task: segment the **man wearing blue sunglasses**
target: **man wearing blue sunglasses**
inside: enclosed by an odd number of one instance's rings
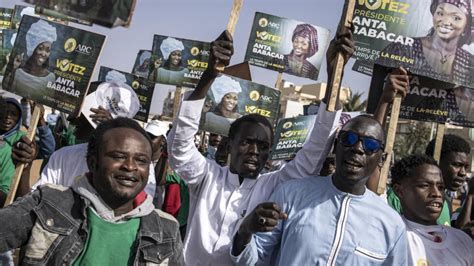
[[[269,202],[258,205],[253,212],[245,218],[233,240],[232,258],[236,264],[249,265],[259,264],[284,265],[312,265],[316,264],[339,265],[355,265],[378,264],[407,265],[407,243],[405,226],[399,215],[387,206],[383,200],[365,186],[370,174],[378,167],[382,166],[385,156],[383,152],[385,135],[380,123],[371,116],[363,115],[354,118],[344,125],[338,136],[335,149],[336,157],[336,169],[334,174],[330,176],[289,181],[280,186],[271,197]]]

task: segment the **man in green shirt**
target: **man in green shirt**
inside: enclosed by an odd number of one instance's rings
[[[128,118],[116,118],[100,124],[92,135],[88,144],[87,155],[88,174],[77,177],[71,188],[52,185],[44,185],[0,211],[0,252],[22,247],[25,251],[19,263],[30,264],[59,265],[140,265],[157,264],[184,265],[182,254],[182,244],[179,234],[179,223],[171,216],[155,209],[152,203],[152,197],[142,192],[147,182],[152,151],[150,138],[138,123]]]

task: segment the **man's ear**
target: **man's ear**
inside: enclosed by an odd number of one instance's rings
[[[87,159],[87,167],[88,165],[89,172],[95,172],[97,168],[97,156],[95,155],[91,155],[93,156],[88,156]]]
[[[404,195],[403,191],[403,189],[402,185],[401,185],[397,183],[393,183],[392,186],[393,191],[394,191],[398,198],[402,199]]]

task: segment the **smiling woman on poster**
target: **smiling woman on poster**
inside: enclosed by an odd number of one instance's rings
[[[473,73],[474,69],[474,65],[473,55],[462,48],[462,46],[469,43],[471,39],[471,31],[472,17],[470,0],[433,0],[430,9],[433,19],[433,27],[426,37],[413,38],[414,42],[412,46],[397,43],[393,43],[386,47],[377,61],[377,63],[384,65],[392,65],[383,63],[394,59],[389,59],[389,55],[397,55],[401,58],[414,59],[413,65],[402,61],[400,64],[415,73],[441,80],[457,84],[474,84]]]
[[[292,50],[290,54],[284,55],[283,61],[285,67],[284,72],[295,75],[299,76],[313,79],[318,76],[319,72],[317,68],[306,59],[311,57],[317,53],[318,49],[318,40],[317,31],[312,25],[308,24],[300,24],[296,26],[293,32],[292,39]]]
[[[239,94],[242,90],[240,83],[227,76],[222,76],[215,79],[210,88],[217,104],[212,111],[206,113],[204,124],[204,128],[209,131],[217,134],[226,136],[231,123],[242,116],[238,111],[238,98]]]
[[[14,91],[22,92],[21,95],[31,99],[33,94],[38,95],[50,90],[47,89],[48,82],[55,83],[55,75],[48,70],[49,63],[49,59],[51,52],[53,43],[57,38],[56,28],[45,21],[40,20],[32,25],[26,34],[26,48],[28,57],[25,64],[21,66],[24,54],[16,55],[12,63],[13,67],[12,73],[4,78],[8,81],[7,86],[11,87]]]
[[[163,41],[160,47],[163,57],[155,60],[154,65],[154,69],[150,75],[149,79],[155,82],[163,83],[168,84],[175,84],[180,85],[184,81],[184,77],[185,73],[189,73],[188,69],[182,66],[182,51],[184,50],[184,46],[182,42],[173,38],[169,37]],[[166,59],[165,63],[162,65],[163,59]]]

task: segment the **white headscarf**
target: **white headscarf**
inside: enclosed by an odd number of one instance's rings
[[[143,64],[145,60],[151,57],[151,52],[149,51],[143,51],[140,56],[139,61],[141,66]]]
[[[38,22],[32,24],[26,35],[27,54],[29,58],[31,56],[38,45],[44,42],[48,42],[53,43],[57,38],[56,28],[47,22],[43,20],[39,20]]]
[[[25,9],[24,7],[20,13],[20,17],[23,17],[23,15],[29,15],[35,17],[40,17],[36,14],[35,13],[35,8],[31,7],[25,7]]]
[[[176,39],[169,37],[167,39],[163,40],[162,45],[161,43],[160,49],[165,60],[167,60],[172,52],[175,51],[179,50],[180,51],[184,50],[184,46],[182,42]]]
[[[115,82],[121,84],[126,84],[127,82],[125,74],[119,72],[115,70],[110,70],[107,74],[105,78],[105,82]]]
[[[239,94],[242,90],[240,83],[229,77],[224,75],[221,76],[215,79],[210,88],[214,96],[214,100],[215,100],[217,104],[221,102],[222,98],[228,93],[234,92],[235,93]]]

